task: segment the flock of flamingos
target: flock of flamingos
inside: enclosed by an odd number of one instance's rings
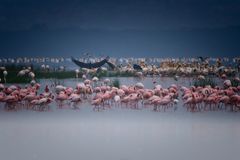
[[[224,80],[222,87],[217,86],[213,88],[212,86],[200,87],[193,87],[195,86],[188,87],[180,86],[173,84],[167,88],[163,88],[161,85],[157,84],[151,89],[146,87],[140,82],[130,86],[122,85],[118,88],[110,85],[110,80],[108,79],[101,80],[101,85],[97,85],[99,81],[96,76],[92,80],[86,79],[81,83],[78,83],[75,88],[60,85],[54,86],[42,86],[38,83],[33,84],[23,87],[15,85],[7,86],[0,84],[0,106],[4,107],[5,110],[10,111],[14,111],[22,109],[41,111],[47,111],[51,108],[50,104],[55,103],[59,109],[64,108],[80,109],[86,103],[91,104],[94,111],[100,111],[113,108],[114,107],[134,109],[144,109],[148,108],[154,111],[175,111],[178,107],[177,103],[181,100],[186,110],[191,112],[210,111],[220,110],[235,111],[240,111],[240,86],[236,87],[233,87],[230,80]],[[44,87],[44,91],[40,93],[40,87]]]

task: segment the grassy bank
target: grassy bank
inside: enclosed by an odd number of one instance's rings
[[[102,72],[91,73],[89,74],[93,77],[94,76],[100,77],[98,78],[103,77],[132,77],[136,76],[135,72],[127,72],[113,71],[100,71]]]
[[[36,76],[35,78],[36,80],[41,79],[51,79],[49,78],[61,79],[74,78],[75,76],[75,72],[71,71],[57,72],[41,72],[35,71],[37,72],[34,72]],[[27,76],[17,76],[18,72],[16,71],[8,71],[8,76],[7,74],[6,79],[7,83],[28,83],[32,80],[26,75]],[[0,73],[1,80],[3,81],[3,73]]]
[[[35,71],[34,72],[36,77],[35,78],[36,80],[41,79],[62,79],[75,78],[76,76],[76,75],[75,71],[50,71],[48,72],[37,70]],[[92,77],[96,76],[100,78],[101,77],[131,77],[135,76],[135,73],[122,72],[114,71],[100,71],[102,72],[94,73],[89,73],[90,77]],[[8,71],[8,75],[6,77],[7,83],[29,83],[31,80],[27,75],[22,77],[18,76],[17,75],[19,71],[13,70],[6,70]],[[2,71],[0,74],[0,77],[3,83],[4,76]],[[81,77],[83,73],[81,71],[79,74],[79,77]]]
[[[215,87],[217,84],[213,78],[209,77],[208,78],[202,79],[198,79],[194,80],[192,85],[197,86],[195,87],[200,87],[198,86],[203,87],[208,86]]]

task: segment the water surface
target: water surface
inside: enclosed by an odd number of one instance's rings
[[[181,101],[176,112],[170,110],[166,112],[154,112],[150,109],[136,110],[114,108],[100,112],[94,112],[88,103],[82,104],[79,110],[67,109],[58,109],[53,104],[50,111],[46,112],[27,111],[23,110],[15,112],[7,112],[3,110],[1,105],[0,114],[0,159],[7,160],[64,160],[68,159],[75,160],[92,160],[96,159],[101,160],[157,160],[161,159],[168,160],[185,160],[189,159],[200,160],[211,160],[215,159],[220,160],[239,160],[240,134],[240,113],[234,113],[226,111],[219,111],[192,113],[186,111],[182,106]],[[189,85],[188,79],[183,79],[176,81],[167,78],[157,81],[165,87],[167,87],[173,82],[179,85]],[[121,82],[132,84],[139,80],[132,78],[120,78]],[[77,81],[73,79],[64,81],[65,85],[72,86],[76,85]],[[146,87],[153,87],[151,78],[147,78],[143,82]],[[49,80],[41,80],[42,85],[49,83]]]

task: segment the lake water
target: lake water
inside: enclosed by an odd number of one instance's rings
[[[167,160],[214,160],[238,160],[240,155],[239,153],[240,141],[240,112],[235,113],[226,111],[218,111],[193,113],[187,112],[180,101],[177,111],[158,112],[154,112],[150,109],[135,110],[114,108],[100,112],[94,112],[88,103],[82,104],[79,110],[67,109],[56,109],[53,103],[49,112],[40,112],[23,110],[15,112],[7,112],[0,108],[0,159],[5,160],[65,160],[67,159],[76,160],[158,160],[162,159]],[[171,78],[158,78],[157,82],[166,88],[173,83],[187,86],[191,83],[189,79],[179,79],[179,81],[175,81]],[[119,78],[122,84],[134,84],[140,80],[133,78]],[[152,78],[147,78],[142,81],[147,88],[153,88]],[[78,81],[74,79],[70,79],[63,82],[66,86],[75,86]],[[42,85],[50,83],[49,80],[40,80]]]

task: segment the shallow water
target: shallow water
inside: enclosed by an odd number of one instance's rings
[[[154,112],[149,109],[135,110],[115,108],[100,112],[93,112],[91,106],[87,104],[81,105],[80,110],[66,109],[57,109],[54,105],[49,112],[44,112],[28,111],[24,110],[16,112],[6,112],[1,107],[0,114],[0,159],[7,160],[67,160],[65,159],[82,160],[147,160],[171,159],[185,160],[189,159],[200,160],[204,159],[231,160],[239,160],[240,132],[240,113],[221,111],[192,113],[188,112],[179,103],[177,112],[170,111],[164,112]],[[168,77],[164,79],[158,79],[158,83],[166,87],[173,83],[180,85],[189,85],[188,79],[181,79],[177,82]],[[133,78],[120,78],[122,84],[133,84],[139,81]],[[146,87],[153,88],[152,78],[146,78],[143,82]],[[64,84],[68,86],[75,86],[77,81],[73,79],[69,80],[65,80]],[[49,80],[42,80],[40,84],[48,84]]]

